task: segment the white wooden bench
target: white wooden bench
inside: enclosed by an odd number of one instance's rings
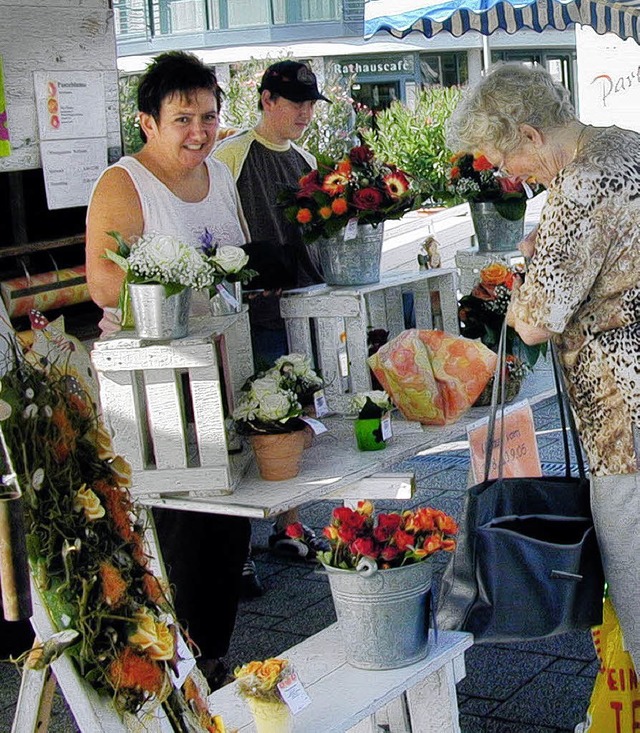
[[[417,328],[430,329],[438,328],[454,334],[458,334],[457,273],[453,267],[425,271],[385,273],[377,284],[341,287],[323,285],[285,292],[280,302],[280,312],[285,322],[290,351],[311,355],[324,380],[327,400],[332,409],[343,413],[352,394],[372,389],[367,358],[368,354],[367,335],[369,329],[383,329],[389,332],[389,338],[393,338],[405,329],[403,294],[413,294]],[[338,353],[342,333],[346,333],[346,345],[349,367],[349,386],[343,385],[343,375]],[[315,335],[315,355],[314,353],[312,331]],[[438,310],[431,305],[436,302]]]
[[[312,702],[294,718],[294,733],[376,733],[383,730],[393,733],[460,733],[456,685],[465,676],[464,651],[474,643],[470,634],[457,632],[440,632],[435,643],[432,630],[428,658],[409,666],[393,670],[373,671],[357,669],[346,662],[338,625],[334,624],[277,656],[290,660]],[[255,730],[249,709],[238,693],[237,682],[222,688],[209,697],[210,708],[222,716],[227,730],[249,733]]]

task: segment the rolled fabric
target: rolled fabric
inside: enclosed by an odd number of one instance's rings
[[[66,268],[7,280],[0,283],[0,292],[8,313],[11,318],[28,315],[29,311],[34,309],[42,312],[56,308],[61,308],[81,302],[86,302],[91,300],[86,282],[86,269],[84,264],[71,268]]]

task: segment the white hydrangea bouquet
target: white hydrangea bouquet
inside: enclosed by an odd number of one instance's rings
[[[210,269],[211,281],[210,290],[223,281],[234,283],[238,282],[245,284],[259,274],[254,270],[247,267],[250,258],[241,247],[219,245],[214,242],[211,232],[205,228],[205,232],[200,238],[202,245],[201,252]]]
[[[131,245],[127,244],[118,232],[113,231],[107,233],[114,238],[118,245],[117,251],[106,249],[105,256],[120,266],[126,273],[125,283],[150,284],[159,284],[164,285],[167,296],[179,293],[187,287],[197,290],[207,289],[212,284],[212,268],[199,250],[172,236],[152,233],[141,236]]]
[[[291,432],[305,428],[305,423],[298,418],[302,414],[302,409],[295,392],[284,385],[279,374],[274,371],[252,381],[247,384],[233,413],[237,433],[247,435],[265,433],[269,434]]]
[[[357,415],[358,419],[372,419],[379,418],[385,413],[390,411],[394,406],[386,391],[374,390],[355,394],[350,401],[350,412]]]

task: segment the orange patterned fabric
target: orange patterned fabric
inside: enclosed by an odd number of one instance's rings
[[[496,366],[496,354],[478,341],[450,335],[444,332],[412,329],[401,333],[368,359],[371,369],[383,387],[406,418],[430,425],[444,425],[457,421],[473,404],[493,374]]]

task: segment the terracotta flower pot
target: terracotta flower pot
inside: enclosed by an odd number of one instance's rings
[[[303,430],[286,433],[250,435],[250,440],[256,459],[261,478],[265,480],[274,481],[289,479],[297,476],[300,470],[302,455],[304,448],[305,435]]]

